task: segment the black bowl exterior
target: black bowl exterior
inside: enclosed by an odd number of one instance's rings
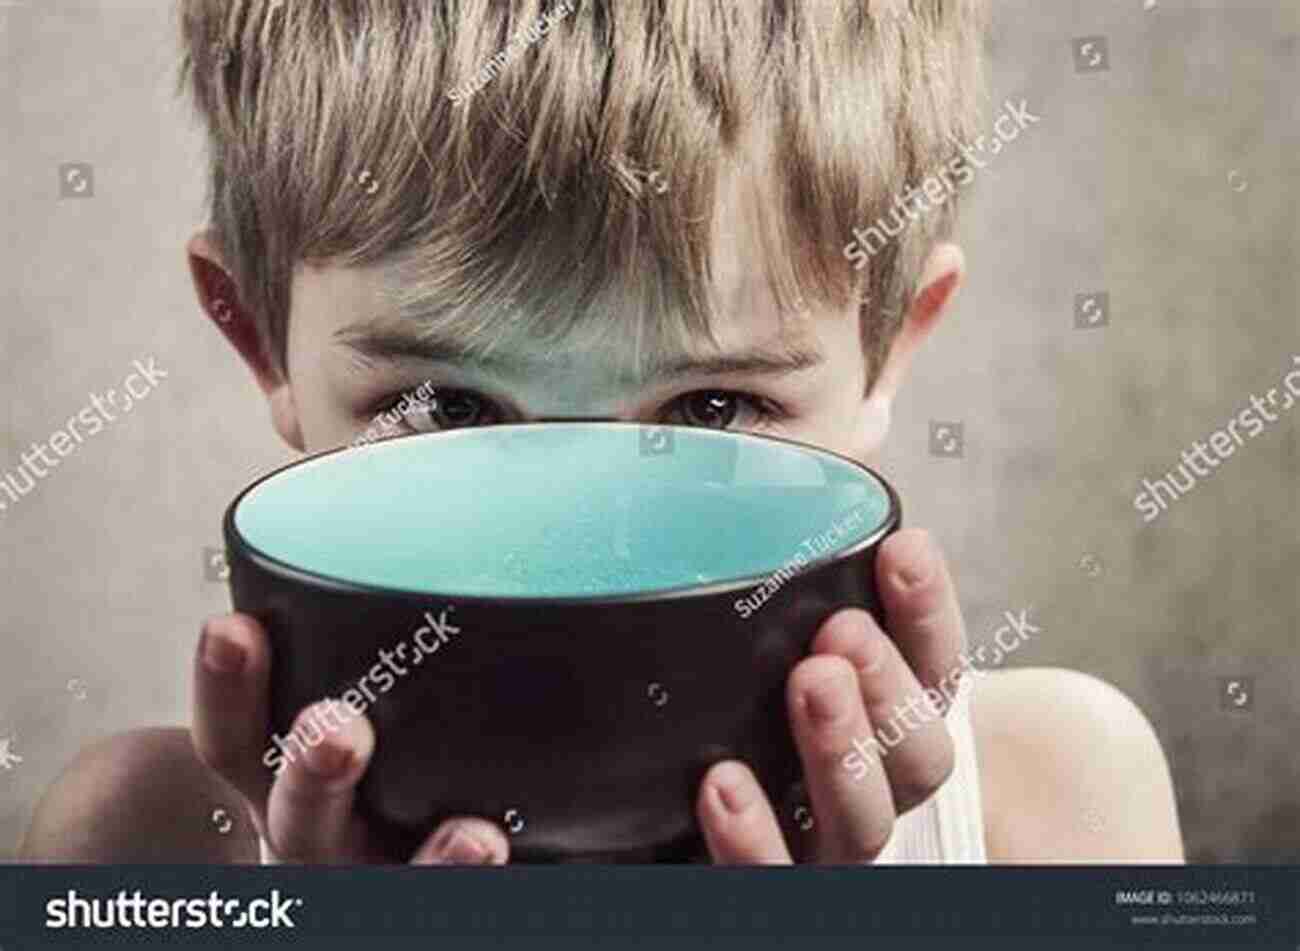
[[[493,818],[510,831],[515,861],[636,860],[690,852],[698,841],[693,804],[707,767],[723,758],[738,758],[752,766],[776,808],[788,808],[801,772],[786,718],[785,681],[824,619],[841,607],[859,606],[882,618],[873,583],[878,544],[899,525],[899,508],[891,490],[892,518],[877,536],[833,560],[812,565],[789,579],[760,606],[754,582],[618,600],[519,601],[426,596],[341,584],[292,569],[251,549],[225,520],[234,609],[256,617],[269,633],[273,652],[271,696],[273,736],[267,744],[283,758],[300,755],[319,735],[315,728],[291,736],[295,715],[317,700],[350,694],[376,728],[377,746],[362,788],[360,808],[397,847],[414,848],[442,819],[459,813]]]
[[[328,718],[294,730],[295,715],[326,696],[336,700],[336,717],[349,715],[346,703],[366,712],[378,737],[357,805],[396,854],[414,849],[444,817],[467,814],[498,820],[511,834],[512,861],[683,861],[701,855],[693,807],[704,771],[719,759],[738,758],[751,765],[774,805],[790,817],[801,772],[785,712],[785,682],[824,619],[842,607],[861,606],[883,621],[873,582],[878,545],[901,525],[901,505],[891,485],[858,462],[839,456],[879,481],[888,496],[889,514],[872,536],[825,559],[760,577],[663,592],[604,598],[545,599],[446,597],[342,582],[290,566],[248,545],[234,526],[239,504],[255,487],[308,458],[270,473],[240,492],[225,512],[224,527],[234,608],[257,618],[268,632],[273,650],[267,766],[304,753],[329,726]],[[792,440],[746,435],[816,449]]]

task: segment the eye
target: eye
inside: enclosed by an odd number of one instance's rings
[[[400,415],[400,423],[416,433],[420,433],[477,426],[494,425],[502,421],[503,413],[492,401],[472,391],[447,388],[435,390],[429,398],[419,399],[404,398],[391,402],[379,412]]]
[[[673,401],[669,406],[666,421],[704,428],[726,429],[737,423],[741,429],[753,428],[783,416],[783,411],[774,403],[749,394],[723,390],[702,390],[686,394]]]

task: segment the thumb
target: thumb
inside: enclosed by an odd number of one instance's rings
[[[410,863],[416,865],[505,865],[509,858],[509,842],[502,829],[488,820],[471,817],[456,817],[443,822],[417,851]]]

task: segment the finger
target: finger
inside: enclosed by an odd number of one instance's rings
[[[268,697],[271,656],[269,642],[259,623],[245,614],[228,614],[209,619],[203,626],[194,666],[194,698],[192,740],[199,759],[235,787],[246,798],[257,820],[262,820],[273,775],[262,761],[269,733]]]
[[[928,533],[919,528],[896,532],[882,544],[876,563],[877,582],[886,616],[885,626],[923,686],[938,689],[946,698],[951,696],[964,669],[960,662],[966,642],[964,623],[955,588],[944,558]]]
[[[268,805],[268,826],[272,851],[284,862],[327,863],[354,860],[365,853],[360,821],[353,813],[355,794],[374,747],[374,732],[366,717],[331,699],[312,705],[297,717],[291,735],[303,741],[285,750],[284,763],[271,789]]]
[[[710,854],[715,864],[790,864],[792,860],[775,815],[764,792],[749,768],[740,762],[732,760],[714,764],[706,774],[697,797],[696,813]]]
[[[442,823],[417,851],[410,863],[416,865],[503,865],[508,862],[510,849],[508,839],[503,830],[489,820],[473,817],[455,817]]]
[[[822,628],[811,646],[814,655],[839,657],[849,662],[856,673],[857,687],[872,733],[855,739],[853,748],[859,759],[846,764],[852,773],[861,775],[864,769],[877,773],[884,766],[896,814],[900,816],[930,798],[945,782],[955,766],[954,745],[942,715],[942,695],[934,688],[923,688],[896,646],[867,612],[849,608],[834,615]]]
[[[820,862],[859,863],[873,860],[885,847],[894,828],[895,812],[887,777],[879,769],[857,776],[846,767],[846,759],[852,753],[854,740],[871,736],[871,729],[859,690],[856,674],[845,658],[819,654],[801,661],[788,679],[787,700],[795,740],[804,768],[804,778],[818,828],[817,855]]]

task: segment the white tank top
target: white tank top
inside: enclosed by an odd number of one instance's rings
[[[953,771],[942,787],[927,801],[897,819],[891,839],[874,864],[986,864],[983,813],[977,756],[970,712],[973,677],[968,675],[961,679],[952,704],[945,718],[954,746],[955,765]]]
[[[890,839],[874,864],[987,864],[977,755],[970,713],[973,678],[968,676],[961,679],[952,705],[945,718],[954,746],[955,765],[952,773],[942,787],[927,801],[898,819]],[[265,841],[259,837],[260,864],[275,864],[276,860]]]

